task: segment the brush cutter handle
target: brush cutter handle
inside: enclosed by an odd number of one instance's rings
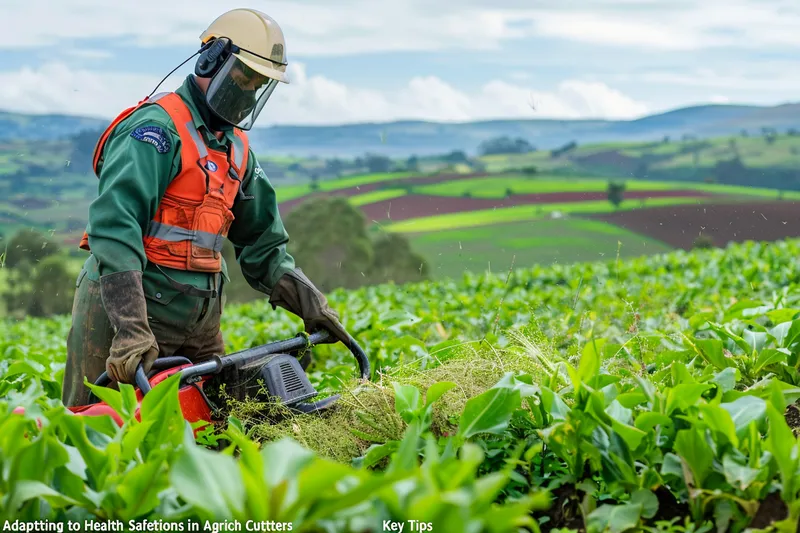
[[[139,364],[135,373],[135,381],[136,385],[141,391],[143,396],[150,392],[151,388],[148,378],[144,370],[142,363]]]
[[[369,380],[371,376],[370,362],[366,354],[351,335],[349,338],[349,349],[356,359],[358,363],[360,372],[360,376],[362,379]]]
[[[347,347],[357,360],[359,368],[360,376],[363,379],[369,380],[371,376],[371,371],[368,357],[352,336],[348,336],[349,338]],[[331,339],[333,335],[327,330],[321,330],[314,333],[309,336],[309,344],[318,344]]]

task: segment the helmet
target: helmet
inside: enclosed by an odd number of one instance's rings
[[[244,130],[249,130],[278,83],[290,83],[286,71],[287,63],[285,41],[282,30],[274,19],[259,11],[251,9],[235,9],[225,13],[213,21],[200,36],[203,48],[194,70],[198,76],[211,79],[206,94],[206,101],[211,111],[222,120]]]

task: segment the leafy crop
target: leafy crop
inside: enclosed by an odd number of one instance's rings
[[[163,382],[144,398],[138,419],[133,388],[96,390],[124,419],[120,428],[109,419],[71,416],[58,402],[68,319],[6,322],[0,353],[0,507],[8,519],[62,518],[272,520],[293,522],[293,531],[382,531],[382,520],[433,522],[435,531],[629,531],[714,532],[764,528],[793,533],[800,518],[800,449],[793,406],[800,398],[800,278],[800,242],[790,241],[767,244],[747,242],[721,250],[678,252],[633,260],[533,268],[504,276],[468,275],[459,281],[381,286],[330,294],[330,301],[372,360],[375,384],[354,381],[351,357],[340,345],[317,346],[310,376],[320,391],[343,393],[342,408],[330,415],[305,415],[269,424],[278,432],[259,431],[264,424],[233,416],[195,437],[180,415],[174,378]],[[298,319],[257,302],[227,309],[223,325],[230,351],[292,336],[302,327]],[[335,459],[291,436],[329,421],[329,439],[352,438],[358,453]],[[467,366],[493,369],[478,387]],[[396,424],[397,431],[381,431],[380,421]],[[15,405],[27,408],[24,415],[10,413]]]

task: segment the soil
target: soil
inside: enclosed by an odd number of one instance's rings
[[[688,504],[678,502],[672,492],[664,486],[660,486],[655,492],[659,504],[657,513],[651,520],[652,523],[664,520],[668,521],[677,516],[690,516],[690,510]]]
[[[674,247],[687,250],[691,249],[696,238],[702,235],[712,239],[714,246],[723,247],[730,242],[740,242],[748,240],[771,241],[800,236],[800,204],[792,201],[771,201],[767,202],[732,203],[667,206],[613,213],[591,215],[586,217],[609,222],[638,233],[657,239]]]
[[[607,200],[607,194],[603,192],[568,192],[514,195],[507,198],[489,198],[459,197],[412,194],[360,206],[369,221],[379,221],[390,220],[395,222],[421,217],[507,207],[565,202],[573,202]],[[632,191],[626,193],[626,199],[666,198],[671,197],[679,198],[706,197],[712,194],[687,190],[660,191]],[[291,209],[287,202],[280,205],[282,217]],[[334,191],[329,194],[335,194],[341,191]]]
[[[796,436],[800,436],[800,408],[797,404],[793,404],[786,409],[785,416],[787,423],[792,430]]]
[[[748,526],[751,529],[762,529],[766,528],[775,522],[778,522],[788,517],[788,508],[778,492],[773,492],[768,495],[764,501],[762,501],[755,516]]]
[[[585,531],[584,524],[579,505],[581,497],[572,483],[567,485],[563,485],[551,491],[551,499],[552,503],[549,509],[542,513],[534,513],[534,518],[538,519],[545,516],[550,519],[541,527],[542,531],[549,531],[555,528],[559,528],[574,529],[581,532]]]

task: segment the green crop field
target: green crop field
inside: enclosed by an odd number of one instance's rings
[[[438,231],[414,235],[411,239],[412,248],[429,260],[431,274],[437,278],[447,277],[458,278],[466,271],[476,272],[489,271],[496,273],[508,271],[510,267],[528,268],[536,264],[568,263],[590,261],[613,257],[623,258],[668,252],[673,248],[660,242],[604,222],[576,219],[540,220],[493,225],[475,228]]]
[[[147,520],[161,530],[191,520],[277,521],[291,524],[292,531],[381,531],[383,521],[420,520],[433,531],[662,531],[679,532],[764,530],[794,532],[800,515],[800,441],[794,432],[800,424],[798,354],[800,350],[800,242],[790,241],[767,244],[750,242],[716,250],[523,269],[496,275],[463,275],[462,280],[331,292],[330,302],[373,362],[372,384],[353,381],[351,359],[341,345],[316,346],[311,378],[322,392],[344,392],[338,408],[324,415],[297,415],[269,422],[266,403],[225,404],[219,427],[202,430],[196,439],[181,416],[175,378],[160,383],[144,398],[138,418],[133,388],[97,390],[121,416],[121,428],[109,418],[72,416],[58,403],[69,317],[4,323],[0,347],[0,503],[4,520]],[[261,302],[227,308],[222,323],[229,350],[238,350],[296,334],[300,321]]]
[[[608,180],[574,177],[537,176],[533,178],[498,176],[461,180],[414,187],[414,192],[418,194],[428,194],[444,196],[461,196],[466,193],[470,193],[473,197],[490,198],[501,198],[506,196],[506,191],[510,189],[513,194],[537,194],[567,192],[605,192],[608,187]],[[638,191],[653,190],[673,190],[682,188],[683,184],[676,182],[665,182],[629,180],[625,181],[626,190]]]
[[[402,189],[387,189],[385,190],[379,190],[349,197],[348,200],[354,206],[368,205],[369,204],[400,197],[406,195],[406,191]]]
[[[418,174],[411,172],[396,172],[392,173],[368,174],[351,176],[342,178],[323,181],[319,183],[318,191],[327,192],[332,191],[387,181],[415,176]],[[288,186],[277,186],[276,191],[279,203],[297,198],[316,192],[310,185],[292,185]]]

